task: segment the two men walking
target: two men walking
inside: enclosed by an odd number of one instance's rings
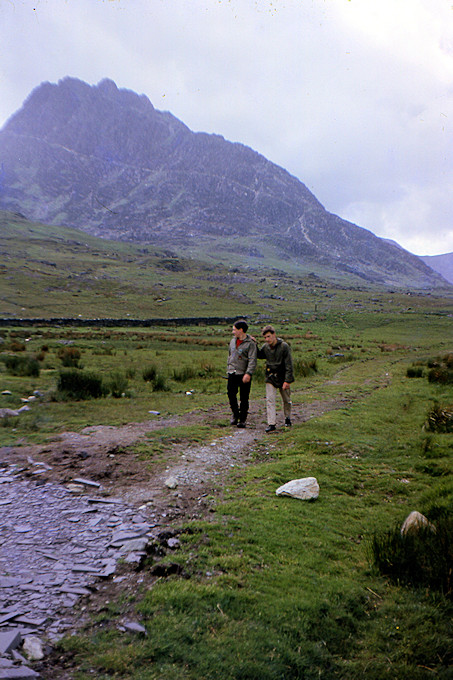
[[[232,330],[233,336],[230,342],[227,368],[228,376],[228,397],[232,413],[231,424],[240,427],[245,427],[249,406],[249,398],[252,376],[256,367],[257,357],[266,360],[265,378],[266,386],[267,432],[273,432],[276,428],[276,395],[278,390],[282,398],[286,427],[291,426],[291,406],[290,383],[294,381],[292,358],[289,345],[277,336],[274,328],[269,325],[264,327],[262,332],[265,342],[261,349],[257,348],[255,339],[247,334],[248,326],[247,322],[242,319],[235,322]],[[239,390],[240,403],[238,405],[237,396]]]

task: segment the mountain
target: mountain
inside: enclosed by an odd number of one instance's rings
[[[435,271],[441,274],[448,282],[453,283],[453,253],[444,254],[433,256],[422,256],[421,259],[429,266]]]
[[[319,267],[372,284],[426,289],[447,285],[442,278],[417,257],[328,212],[302,182],[248,147],[227,141],[222,136],[193,132],[170,113],[156,110],[146,97],[117,87],[111,80],[104,80],[94,87],[74,78],[65,78],[56,84],[44,83],[36,88],[0,132],[0,208],[22,213],[29,219],[81,229],[93,235],[111,239],[149,242],[193,250],[208,242],[211,253],[226,247],[259,258],[264,250],[273,249],[297,267],[315,270]]]

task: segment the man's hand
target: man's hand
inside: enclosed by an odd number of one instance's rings
[[[283,391],[284,390],[286,390],[290,389],[290,383],[286,382],[284,382],[282,386]]]
[[[251,375],[247,373],[243,375],[242,382],[245,383],[249,383],[251,379]]]

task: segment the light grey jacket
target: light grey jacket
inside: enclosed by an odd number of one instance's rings
[[[236,344],[236,337],[232,338],[229,345],[229,352],[227,366],[227,372],[242,375],[246,373],[252,375],[256,367],[257,361],[257,347],[255,343],[248,334],[237,349]]]

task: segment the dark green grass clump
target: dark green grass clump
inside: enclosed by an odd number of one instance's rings
[[[14,376],[31,377],[38,377],[40,373],[40,369],[38,361],[34,358],[27,355],[2,356],[1,359],[5,365],[7,372]]]
[[[75,400],[77,401],[106,396],[108,390],[103,383],[102,377],[92,372],[85,372],[75,368],[60,371],[57,386],[57,398],[64,400]]]
[[[382,575],[388,576],[393,583],[414,587],[428,588],[432,590],[439,591],[449,598],[453,598],[453,515],[445,511],[436,518],[435,524],[431,526],[421,527],[415,531],[402,534],[399,526],[374,534],[371,540],[371,551],[374,564]]]
[[[63,347],[58,350],[57,356],[61,361],[63,366],[68,368],[72,367],[78,368],[81,356],[81,351],[74,347]]]
[[[430,369],[428,373],[428,378],[429,382],[434,382],[442,384],[453,384],[453,353],[449,353],[441,357],[433,360],[429,360],[427,365]]]
[[[413,366],[407,368],[406,375],[409,378],[419,378],[423,377],[424,371],[423,372],[423,367],[414,365],[411,365]]]
[[[318,372],[318,369],[316,359],[310,360],[309,361],[302,359],[295,359],[294,362],[294,372],[296,377],[307,377],[314,374]]]

